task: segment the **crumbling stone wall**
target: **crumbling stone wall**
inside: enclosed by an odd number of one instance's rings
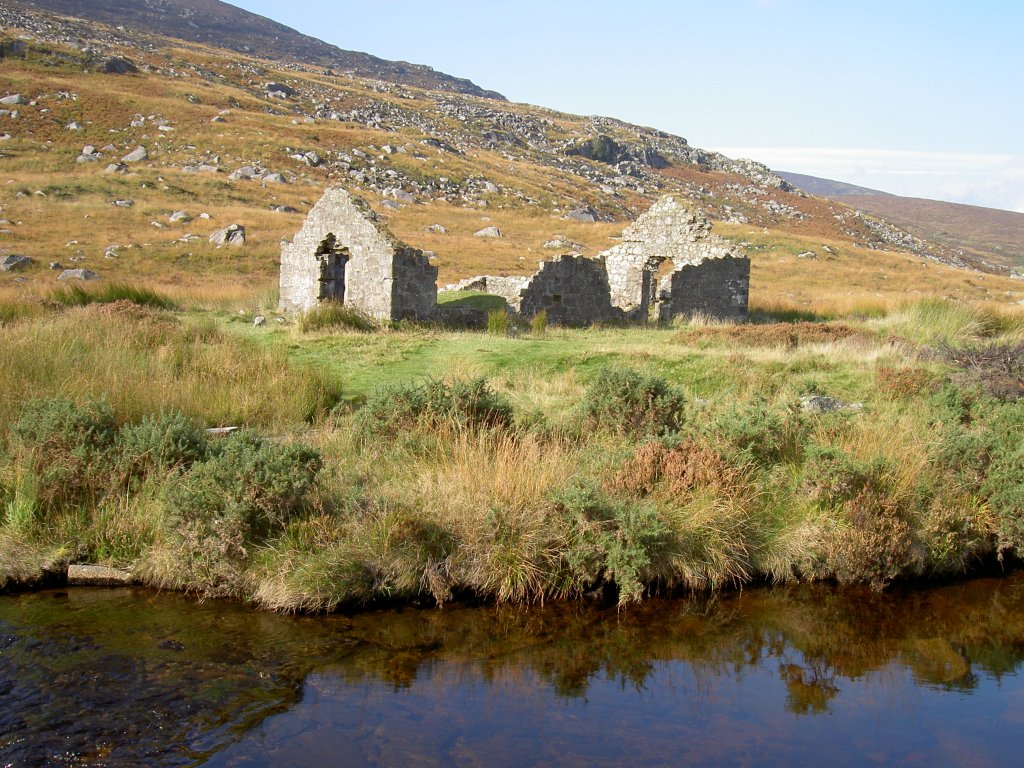
[[[562,255],[552,260],[541,262],[539,270],[521,290],[515,308],[523,318],[529,319],[545,310],[547,314],[548,322],[554,325],[573,327],[583,327],[611,319],[614,313],[611,303],[607,272],[603,260],[573,255]]]
[[[621,243],[598,255],[606,260],[612,304],[639,320],[647,320],[654,298],[654,280],[658,269],[665,260],[671,259],[677,269],[709,260],[733,256],[732,244],[722,238],[712,234],[710,222],[703,216],[670,196],[662,198],[623,232]]]
[[[322,301],[330,299],[338,300],[378,320],[425,319],[431,315],[436,305],[436,286],[437,270],[422,251],[407,246],[392,235],[365,202],[340,189],[329,189],[310,211],[302,227],[291,242],[282,244],[280,280],[280,306],[288,311],[307,311]]]
[[[697,264],[684,264],[662,279],[659,285],[658,315],[660,320],[667,321],[676,316],[690,317],[701,314],[720,320],[746,321],[748,314],[750,259],[743,257],[727,256],[707,259]]]

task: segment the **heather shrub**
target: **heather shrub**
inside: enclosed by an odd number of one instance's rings
[[[772,464],[799,457],[807,426],[799,413],[791,409],[772,408],[763,398],[758,397],[748,403],[736,405],[720,413],[711,424],[709,438],[722,442],[729,448],[742,456],[764,465]]]
[[[630,369],[603,368],[588,388],[582,405],[584,428],[592,430],[606,430],[630,436],[656,435],[676,432],[683,427],[685,398],[681,390],[657,376],[646,375]]]
[[[116,436],[116,462],[119,479],[124,482],[156,473],[166,473],[179,468],[187,468],[204,457],[207,449],[205,432],[179,410],[165,410],[156,415],[146,415],[139,423],[124,425]]]
[[[321,468],[322,460],[316,451],[301,445],[284,445],[269,441],[250,433],[241,433],[214,446],[206,460],[195,463],[162,488],[162,500],[170,518],[173,538],[177,539],[182,585],[212,594],[229,593],[239,588],[242,569],[255,548],[281,531],[298,513]]]
[[[62,398],[31,400],[23,409],[20,417],[11,430],[12,443],[21,470],[35,475],[35,501],[44,513],[68,506],[78,506],[99,496],[107,480],[107,474],[116,432],[116,425],[112,409],[103,401],[93,401],[80,404]]]
[[[884,460],[880,458],[870,462],[858,462],[841,449],[811,445],[806,449],[806,459],[803,470],[803,488],[815,500],[824,506],[832,507],[854,499],[865,490],[879,491],[884,488],[888,468]]]
[[[874,489],[866,488],[841,506],[846,524],[837,529],[825,548],[828,569],[840,584],[868,584],[872,589],[881,590],[905,573],[912,571],[916,564],[913,555],[913,532],[905,512],[893,497]]]
[[[357,431],[364,437],[393,435],[423,426],[430,427],[449,425],[464,427],[498,428],[511,426],[513,419],[512,405],[506,397],[493,391],[484,378],[448,381],[429,378],[418,382],[384,385],[376,389],[355,416]]]

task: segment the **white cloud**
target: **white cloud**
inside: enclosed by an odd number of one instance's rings
[[[1024,155],[1017,155],[830,148],[787,148],[721,147],[716,150],[730,157],[749,157],[777,169],[843,181],[900,195],[942,200],[1024,212]]]

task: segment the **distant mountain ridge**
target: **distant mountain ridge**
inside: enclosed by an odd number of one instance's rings
[[[435,90],[460,93],[505,101],[503,94],[481,88],[469,80],[442,73],[424,65],[384,60],[365,53],[345,50],[297,31],[280,23],[218,0],[3,0],[0,4],[18,8],[37,9],[112,25],[129,24],[133,30],[217,46],[259,57],[285,61],[291,59],[301,63],[331,68],[347,74]]]
[[[854,196],[892,196],[889,193],[840,181],[786,171],[776,171],[777,174],[795,187],[809,194],[821,197],[832,198],[843,195]]]

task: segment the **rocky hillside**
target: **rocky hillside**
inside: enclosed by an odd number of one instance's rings
[[[365,53],[344,50],[269,19],[217,0],[3,0],[0,4],[14,10],[45,10],[68,17],[105,23],[135,38],[139,33],[153,34],[221,47],[261,58],[295,62],[332,68],[342,73],[430,89],[456,92],[497,99],[505,99],[501,94],[483,89],[468,80],[451,76],[423,65],[384,60]]]
[[[250,276],[265,286],[276,273],[281,238],[291,237],[326,186],[341,186],[366,198],[400,238],[435,253],[442,283],[477,274],[532,274],[538,260],[559,252],[598,253],[661,194],[673,194],[708,213],[720,234],[744,245],[755,258],[755,276],[792,304],[810,301],[798,284],[813,285],[815,294],[879,296],[883,290],[918,291],[938,273],[905,270],[902,264],[980,266],[1006,275],[1006,267],[984,264],[958,249],[917,236],[839,203],[806,195],[761,164],[691,147],[685,138],[608,118],[585,117],[468,94],[356,76],[319,65],[268,60],[227,50],[11,6],[0,2],[0,156],[6,183],[0,191],[0,255],[23,252],[41,264],[69,261],[113,277],[151,277],[173,284]],[[233,223],[245,228],[244,246],[228,264],[207,237]],[[979,277],[939,292],[967,296],[1007,296]]]
[[[974,260],[1012,268],[1024,273],[1024,214],[976,206],[897,196],[867,196],[837,195],[834,199],[871,215],[885,220],[918,236],[971,255]]]

